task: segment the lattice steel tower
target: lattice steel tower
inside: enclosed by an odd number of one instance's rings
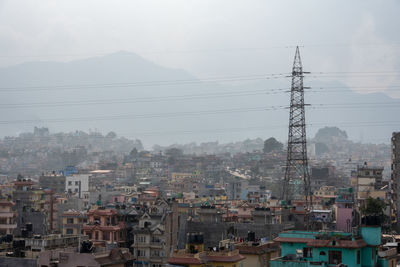
[[[311,208],[312,202],[311,196],[310,179],[307,155],[306,132],[304,94],[303,77],[303,73],[299,49],[300,48],[296,47],[292,75],[289,124],[288,142],[286,167],[283,191],[283,199],[288,204],[289,200],[297,199],[298,200],[305,198],[307,208]]]

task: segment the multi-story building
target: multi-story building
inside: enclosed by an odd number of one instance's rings
[[[381,228],[374,222],[360,227],[359,232],[355,235],[351,233],[323,231],[316,232],[304,231],[289,231],[280,233],[275,241],[280,243],[281,247],[281,257],[271,260],[271,267],[290,266],[308,267],[309,266],[350,266],[354,267],[369,266],[378,266],[378,248],[381,243]],[[396,255],[393,257],[380,258],[380,261],[386,261],[386,265],[380,266],[396,266]]]
[[[143,214],[139,220],[138,225],[133,227],[134,242],[132,246],[133,254],[137,260],[135,264],[141,264],[141,266],[164,266],[167,262],[168,257],[177,246],[178,228],[178,214],[177,203],[173,202],[171,203],[161,199],[159,199],[154,205],[150,207],[148,211]]]
[[[241,242],[235,243],[234,247],[240,251],[238,252],[246,258],[243,261],[243,266],[262,267],[270,267],[270,260],[279,256],[279,247],[277,243],[271,241],[267,242],[262,242],[248,241],[246,242]]]
[[[354,193],[353,188],[339,188],[337,191],[337,195],[335,203],[336,215],[336,230],[341,231],[347,232],[351,232],[353,227],[356,223],[355,219],[354,200]]]
[[[3,198],[5,199],[0,199],[0,235],[2,236],[8,234],[13,234],[14,230],[17,228],[16,219],[16,212],[12,209],[15,204],[15,203],[8,199]]]
[[[80,235],[81,233],[83,224],[87,223],[87,217],[85,213],[80,211],[70,210],[69,211],[65,211],[61,216],[62,216],[62,234],[65,235]]]
[[[73,174],[75,175],[65,177],[66,181],[65,182],[65,192],[70,195],[74,195],[79,198],[83,199],[84,206],[86,209],[89,205],[90,194],[89,191],[90,185],[89,187],[90,175],[88,174]]]
[[[98,209],[92,209],[87,212],[87,216],[88,220],[82,227],[83,234],[88,236],[95,246],[104,246],[108,243],[115,243],[121,245],[125,242],[126,238],[126,231],[127,231],[125,222],[121,219],[116,209],[110,209],[100,208]]]
[[[36,266],[54,266],[54,262],[57,262],[55,266],[62,267],[79,267],[83,266],[100,267],[117,267],[132,266],[133,258],[132,256],[126,248],[114,248],[110,250],[92,253],[81,253],[74,251],[62,250],[64,251],[45,251],[39,254],[38,262]]]
[[[66,177],[63,175],[54,173],[48,174],[43,174],[43,175],[39,177],[39,184],[41,188],[46,189],[52,189],[54,193],[61,194],[65,193],[65,187]]]
[[[193,267],[197,266],[201,267],[206,266],[214,266],[235,267],[239,267],[244,266],[243,264],[244,256],[240,254],[238,249],[235,249],[233,245],[229,245],[227,248],[223,247],[217,249],[219,250],[204,250],[203,235],[200,233],[188,233],[186,245],[185,249],[175,251],[168,260],[168,263],[177,266],[182,266]]]
[[[14,189],[12,197],[13,201],[15,205],[13,209],[17,214],[17,227],[14,232],[17,236],[21,235],[23,231],[27,225],[32,226],[32,234],[46,234],[48,230],[48,214],[45,209],[46,195],[44,190],[37,189],[33,188],[34,182],[29,179],[20,179],[14,182]]]
[[[391,209],[393,214],[392,219],[392,223],[396,225],[400,222],[400,197],[398,193],[400,189],[400,132],[393,132],[391,141],[392,147],[392,154],[391,177]]]
[[[66,192],[70,194],[76,194],[83,198],[83,192],[89,192],[89,174],[77,174],[70,176],[66,176],[65,191]]]
[[[370,197],[375,198],[379,198],[386,201],[388,198],[388,194],[390,190],[388,181],[383,180],[383,167],[376,167],[368,166],[366,163],[362,166],[358,166],[356,171],[352,172],[351,182],[351,186],[355,189],[356,193],[356,198],[360,205],[362,206],[366,200]]]

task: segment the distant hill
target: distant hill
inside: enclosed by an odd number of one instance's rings
[[[272,93],[271,89],[290,88],[289,78],[279,79],[219,84],[215,82],[196,82],[196,77],[185,71],[160,66],[135,54],[127,52],[120,52],[109,55],[69,62],[31,62],[0,69],[0,110],[1,136],[12,135],[31,130],[35,126],[49,127],[51,131],[97,130],[103,132],[116,131],[119,136],[141,139],[148,148],[155,144],[165,145],[174,143],[203,142],[217,141],[228,142],[260,137],[264,139],[273,136],[284,143],[287,138],[288,110],[271,108],[289,105],[289,93]],[[400,101],[381,93],[369,94],[358,94],[338,83],[315,81],[309,83],[306,78],[305,84],[326,87],[342,87],[336,91],[311,90],[306,93],[306,102],[313,105],[307,109],[308,137],[313,136],[317,129],[326,126],[337,126],[346,131],[351,139],[375,142],[388,142],[392,131],[399,130],[399,117]],[[373,103],[392,103],[385,106]],[[371,103],[371,106],[359,105],[361,103]],[[24,105],[18,109],[16,103]],[[346,103],[346,108],[338,104]],[[258,108],[255,112],[249,108]]]

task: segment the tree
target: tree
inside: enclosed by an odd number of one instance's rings
[[[138,151],[135,146],[131,151],[130,154],[130,156],[135,157],[138,155]]]
[[[281,151],[283,148],[283,144],[278,141],[273,137],[270,138],[264,141],[264,146],[263,151],[264,153],[268,153],[274,151]]]
[[[367,200],[366,205],[361,208],[362,213],[365,215],[377,215],[382,216],[384,215],[384,211],[386,208],[386,204],[383,200],[379,199],[374,199],[376,198],[369,197]]]
[[[108,138],[113,139],[117,137],[117,134],[114,132],[113,131],[109,132],[106,136],[106,138]]]

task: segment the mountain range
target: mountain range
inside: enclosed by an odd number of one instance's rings
[[[227,142],[260,137],[264,139],[273,136],[283,142],[287,140],[288,108],[290,97],[290,78],[285,75],[246,76],[212,77],[208,79],[199,79],[184,70],[161,66],[133,53],[121,51],[113,54],[68,62],[31,62],[0,68],[0,111],[1,137],[32,130],[35,125],[49,127],[52,132],[77,130],[109,132],[114,131],[121,136],[141,139],[147,148],[155,144],[166,145],[176,143],[220,141]],[[337,126],[346,131],[352,140],[377,143],[389,142],[392,132],[400,130],[400,121],[399,117],[400,99],[392,98],[383,93],[360,94],[340,82],[305,78],[304,83],[312,88],[305,91],[306,112],[307,132],[312,137],[318,129],[327,126]],[[290,73],[291,66],[287,66]]]

